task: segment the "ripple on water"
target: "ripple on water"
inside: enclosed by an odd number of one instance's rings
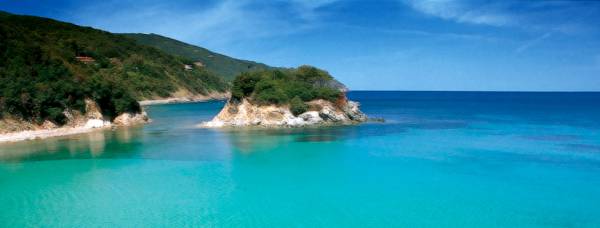
[[[571,144],[564,144],[564,145],[566,148],[584,152],[600,152],[600,145],[583,144],[573,143]]]
[[[558,134],[554,135],[540,135],[526,136],[522,136],[522,138],[530,140],[539,141],[572,141],[581,139],[581,137],[576,135],[569,135]]]
[[[308,135],[306,136],[301,136],[297,138],[296,139],[297,142],[329,142],[338,140],[338,137],[331,135]]]

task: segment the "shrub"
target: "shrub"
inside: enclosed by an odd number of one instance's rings
[[[257,83],[255,89],[256,97],[255,99],[261,104],[282,104],[287,103],[289,99],[287,95],[277,81],[265,79]]]
[[[47,119],[59,125],[65,124],[67,119],[63,112],[62,108],[52,107],[54,108],[50,108],[46,109],[47,117]]]
[[[325,87],[323,87],[315,89],[316,97],[327,100],[332,102],[336,102],[339,97],[340,97],[341,93],[339,90]]]
[[[307,111],[308,109],[308,105],[303,102],[298,96],[297,96],[290,100],[290,111],[296,116],[297,116]]]
[[[238,76],[234,79],[231,94],[232,92],[232,97],[236,99],[241,99],[250,95],[254,90],[254,88],[257,82],[261,80],[261,75],[257,73],[242,73],[242,74]]]

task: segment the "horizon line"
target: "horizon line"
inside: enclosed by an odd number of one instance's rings
[[[549,91],[539,90],[513,90],[515,91],[507,90],[386,90],[364,90],[360,89],[362,90],[348,90],[348,92],[478,92],[501,93],[600,93],[600,89],[599,91],[575,91],[559,90],[553,91],[547,90]]]

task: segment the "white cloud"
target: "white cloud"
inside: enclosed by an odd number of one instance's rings
[[[478,6],[476,7],[463,1],[449,0],[405,0],[404,2],[406,3],[414,9],[428,15],[458,22],[463,23],[478,24],[496,26],[503,26],[513,24],[513,17],[506,13],[498,10],[492,6]]]
[[[90,5],[77,11],[75,15],[77,23],[89,25],[114,32],[132,32],[157,33],[190,42],[207,44],[211,46],[218,46],[242,40],[255,39],[266,37],[287,35],[305,30],[318,25],[319,19],[318,8],[334,2],[334,0],[304,0],[282,1],[278,3],[287,5],[283,11],[271,2],[265,2],[257,0],[225,0],[210,4],[182,4],[153,2],[123,1],[110,1]]]
[[[399,35],[412,35],[444,39],[452,39],[473,40],[491,42],[496,42],[503,39],[501,38],[488,36],[476,34],[456,33],[450,32],[434,32],[425,30],[405,29],[389,29],[374,27],[369,27],[353,25],[340,24],[339,26],[352,29],[366,30],[374,32]]]
[[[596,16],[599,10],[598,5],[592,2],[578,1],[511,1],[455,0],[399,0],[415,10],[426,15],[460,23],[501,27],[511,27],[524,29],[540,33],[552,32],[570,35],[575,35],[591,31],[596,30],[597,26],[587,23],[592,18]]]
[[[521,53],[530,48],[538,44],[544,40],[550,38],[552,34],[551,32],[547,32],[549,33],[545,33],[540,36],[526,42],[522,45],[520,46],[516,49],[515,50],[516,53]]]

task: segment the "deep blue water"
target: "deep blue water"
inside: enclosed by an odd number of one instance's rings
[[[222,102],[149,106],[148,111],[154,121],[147,126],[36,141],[0,145],[0,227],[61,227],[106,226],[145,227],[177,226],[274,227],[293,226],[328,227],[600,227],[600,93],[404,92],[350,92],[349,97],[362,103],[362,110],[370,116],[385,118],[386,123],[368,123],[355,126],[320,128],[268,130],[224,130],[195,128],[199,122],[212,118],[223,106]]]

